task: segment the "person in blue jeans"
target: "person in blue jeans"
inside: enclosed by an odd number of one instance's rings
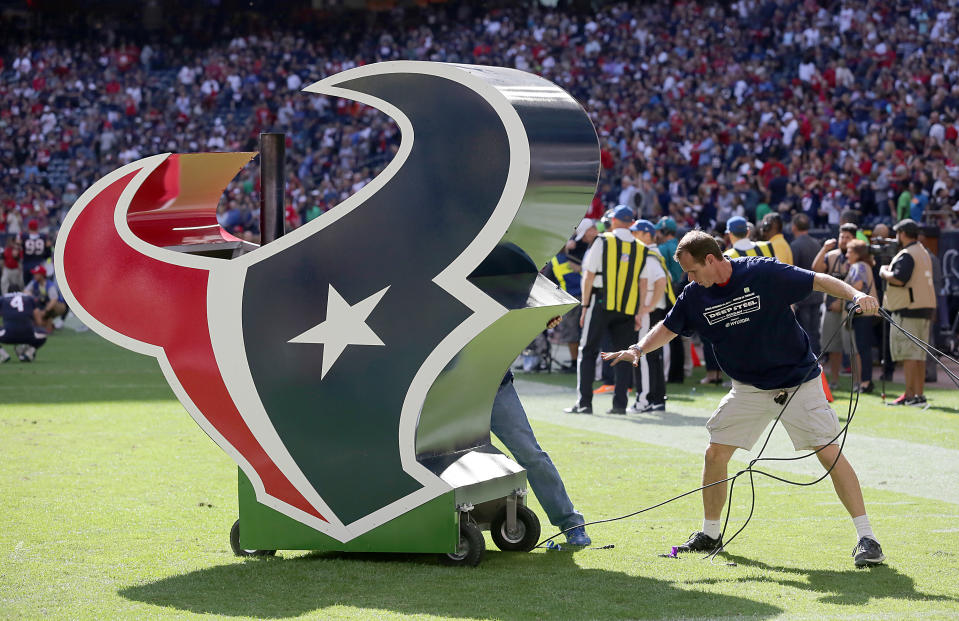
[[[864,393],[873,393],[874,385],[872,381],[873,367],[873,360],[872,356],[874,317],[858,315],[852,318],[851,328],[845,328],[847,332],[844,338],[854,337],[857,352],[858,368],[860,368],[860,391]],[[859,291],[872,296],[876,295],[872,265],[873,261],[870,252],[869,246],[863,241],[857,239],[850,241],[847,245],[846,254],[849,270],[845,281]]]
[[[513,385],[513,373],[507,370],[493,403],[491,418],[491,431],[506,447],[520,465],[526,469],[529,484],[552,524],[561,530],[571,529],[565,533],[568,544],[578,546],[589,546],[591,541],[584,528],[584,516],[575,509],[557,470],[549,456],[539,445],[529,423],[526,413]]]

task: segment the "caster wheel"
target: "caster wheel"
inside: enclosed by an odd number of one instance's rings
[[[273,556],[276,554],[276,550],[266,550],[246,549],[240,548],[240,534],[239,519],[233,525],[230,532],[230,543],[233,553],[237,556],[243,557],[256,556]]]
[[[475,567],[481,562],[485,549],[485,540],[481,532],[474,524],[466,522],[465,517],[461,522],[458,548],[456,552],[444,554],[440,559],[446,564],[456,566],[466,566]]]
[[[499,549],[505,551],[513,551],[528,552],[536,546],[541,533],[541,528],[538,518],[535,513],[526,506],[517,505],[516,528],[514,532],[508,532],[506,522],[506,508],[501,509],[491,523],[491,535],[494,542]]]

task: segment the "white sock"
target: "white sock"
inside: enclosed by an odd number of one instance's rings
[[[721,534],[721,520],[713,520],[703,519],[703,527],[702,531],[709,537],[716,540]]]
[[[875,536],[872,529],[867,515],[863,513],[863,515],[853,518],[853,523],[856,529],[858,538],[861,539],[867,537],[878,542],[878,540]]]

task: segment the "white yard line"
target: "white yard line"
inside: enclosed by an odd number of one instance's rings
[[[653,415],[631,414],[626,416],[606,415],[610,400],[607,394],[594,400],[594,415],[573,415],[562,412],[562,408],[575,402],[574,390],[517,379],[515,384],[530,419],[606,435],[663,446],[689,453],[699,463],[709,437],[704,426],[710,412],[681,405],[668,404],[667,411]],[[863,487],[897,492],[919,497],[959,504],[959,451],[902,440],[866,436],[855,433],[855,419],[843,451],[856,470]],[[812,457],[800,461],[759,463],[756,467],[801,474],[800,480],[811,480],[823,473],[817,459]],[[784,430],[777,428],[763,456],[791,457],[801,454],[794,451]],[[737,452],[736,459],[745,462],[754,457],[762,443],[762,438],[751,453]]]

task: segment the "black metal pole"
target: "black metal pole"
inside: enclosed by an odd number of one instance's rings
[[[284,233],[285,173],[284,169],[285,153],[285,133],[260,133],[260,178],[261,182],[260,213],[260,244],[264,245],[281,237]]]

